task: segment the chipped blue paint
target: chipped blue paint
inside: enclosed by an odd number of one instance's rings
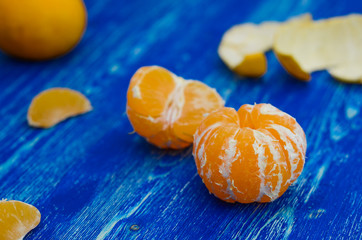
[[[235,0],[212,1],[202,0],[173,1],[169,0],[147,1],[86,0],[89,14],[88,29],[82,42],[70,55],[52,61],[31,63],[19,61],[0,55],[0,121],[2,128],[0,132],[0,198],[21,200],[36,205],[42,213],[42,222],[26,239],[237,239],[361,239],[362,211],[361,188],[362,148],[362,86],[343,84],[333,80],[325,71],[314,73],[310,83],[299,82],[286,74],[272,53],[268,53],[268,73],[260,80],[242,79],[229,71],[215,53],[222,35],[230,26],[243,22],[260,22],[266,20],[282,21],[290,17],[310,11],[316,19],[362,11],[361,1],[263,0],[243,2]],[[188,79],[198,79],[217,89],[226,101],[227,106],[238,108],[242,103],[269,102],[294,116],[305,130],[308,141],[307,159],[303,173],[281,198],[270,204],[227,204],[210,195],[197,174],[190,148],[180,151],[164,151],[151,146],[136,134],[128,134],[133,131],[125,113],[126,91],[130,78],[136,69],[145,65],[161,65]],[[81,91],[91,100],[94,110],[86,115],[70,119],[49,130],[30,129],[26,123],[26,110],[33,96],[45,89],[58,86],[69,87]],[[139,225],[139,231],[129,230],[132,225]]]

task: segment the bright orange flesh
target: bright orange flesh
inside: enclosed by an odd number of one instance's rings
[[[39,211],[34,206],[18,201],[10,201],[0,200],[0,240],[16,240],[23,239],[24,236],[33,229],[40,223],[41,215]]]
[[[83,95],[81,93],[71,89],[65,88],[53,88],[44,91],[37,95],[32,101],[28,111],[27,117],[29,125],[34,127],[47,128],[51,127],[64,120],[71,117],[91,111],[92,109],[91,105],[88,99]]]
[[[175,75],[162,67],[157,66],[141,67],[131,79],[127,94],[127,115],[135,131],[140,135],[144,137],[151,143],[161,148],[165,148],[180,149],[189,146],[193,140],[193,135],[202,120],[209,113],[222,107],[224,103],[222,99],[217,92],[201,82],[193,80],[186,80]]]
[[[269,202],[279,198],[297,178],[301,174],[304,164],[306,149],[306,140],[304,132],[294,118],[269,104],[259,104],[255,105],[243,105],[237,112],[233,109],[224,107],[212,113],[202,121],[194,136],[194,142],[193,153],[199,174],[209,191],[222,200],[229,202],[249,203],[254,202]]]

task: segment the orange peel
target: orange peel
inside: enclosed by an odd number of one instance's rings
[[[353,83],[362,83],[362,68],[360,67],[362,62],[362,14],[352,14],[345,16],[332,18],[315,21],[306,21],[298,23],[288,23],[282,26],[276,31],[273,49],[281,64],[288,73],[301,80],[310,80],[310,74],[315,71],[326,70],[335,78],[342,81]]]
[[[234,72],[241,76],[252,77],[261,77],[267,72],[267,59],[264,53],[272,49],[275,34],[281,26],[286,23],[281,22],[267,21],[260,24],[247,23],[234,26],[224,33],[218,49],[218,53],[223,62]],[[310,19],[311,17],[308,13],[289,20],[286,22],[302,22]]]
[[[44,128],[49,128],[66,119],[72,117],[91,111],[92,107],[90,102],[84,95],[77,91],[67,88],[51,88],[40,93],[34,97],[29,107],[27,115],[28,124],[33,127]]]
[[[274,34],[280,24],[276,22],[265,22],[259,25],[250,23],[236,25],[225,32],[218,48],[218,54],[225,64],[233,71],[242,76],[251,77],[260,77],[265,74],[267,67],[267,61],[264,52],[268,51],[272,47]]]
[[[41,215],[38,209],[31,205],[20,201],[16,201],[12,200],[11,201],[1,200],[0,203],[0,239],[5,240],[14,240],[23,239],[28,232],[37,227],[41,219]]]

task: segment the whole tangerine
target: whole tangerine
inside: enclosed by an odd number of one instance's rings
[[[229,202],[249,203],[254,202],[270,202],[280,197],[299,176],[303,169],[307,145],[304,131],[294,118],[269,104],[261,104],[251,105],[245,104],[237,111],[232,108],[222,108],[212,113],[202,121],[194,136],[193,154],[199,174],[209,191],[222,200]]]
[[[87,12],[83,0],[24,0],[20,1],[8,0],[0,0],[0,49],[7,54],[19,58],[30,60],[42,60],[51,59],[65,54],[72,50],[78,43],[82,37],[86,27],[87,17]]]

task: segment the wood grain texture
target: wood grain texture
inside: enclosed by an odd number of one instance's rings
[[[241,79],[230,72],[217,56],[217,47],[223,33],[234,24],[245,22],[260,22],[266,20],[282,20],[309,11],[316,19],[362,11],[362,3],[358,1],[329,1],[325,0],[281,1],[266,0],[252,1],[225,0],[221,1],[193,0],[176,1],[170,0],[146,1],[86,0],[89,16],[88,29],[82,42],[70,55],[52,61],[31,63],[15,60],[0,54],[0,121],[2,128],[0,135],[0,197],[25,201],[36,206],[42,213],[42,223],[25,239],[267,239],[362,239],[362,180],[361,176],[362,160],[362,86],[342,84],[334,80],[325,72],[313,73],[311,83],[300,82],[287,75],[272,53],[268,54],[268,72],[261,80]],[[132,74],[143,65],[161,65],[186,78],[200,80],[217,89],[226,101],[226,105],[237,108],[244,103],[265,102],[270,103],[294,116],[305,130],[309,144],[305,168],[301,176],[281,198],[270,204],[227,204],[210,195],[197,174],[190,148],[182,151],[162,151],[148,144],[136,134],[128,134],[133,131],[125,113],[127,87]],[[29,128],[26,122],[26,110],[33,96],[49,87],[69,87],[82,92],[91,100],[94,110],[88,114],[68,120],[47,131]],[[133,224],[139,225],[139,230],[130,230]]]

